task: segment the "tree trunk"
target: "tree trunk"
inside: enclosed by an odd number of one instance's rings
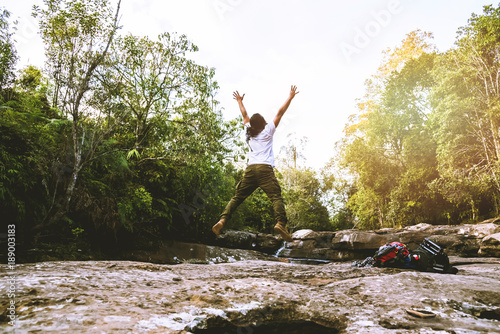
[[[90,88],[89,85],[96,69],[103,61],[110,47],[117,29],[118,17],[121,1],[119,0],[118,3],[114,20],[114,27],[109,36],[105,48],[102,53],[90,60],[91,62],[81,82],[74,87],[75,96],[70,102],[71,113],[72,117],[72,133],[74,160],[73,170],[63,198],[60,205],[50,219],[46,219],[32,229],[38,231],[45,227],[49,226],[60,220],[68,211],[70,206],[71,200],[75,190],[80,172],[85,162],[82,157],[85,138],[85,131],[83,131],[81,139],[79,139],[78,128],[80,126],[79,122],[81,114],[80,105],[84,96]],[[70,70],[71,77],[69,81],[72,82],[76,72]]]
[[[76,125],[73,125],[73,140],[76,146],[78,146],[74,149],[74,153],[75,159],[73,169],[64,197],[56,211],[50,218],[35,226],[33,229],[36,232],[44,227],[52,225],[58,221],[68,212],[72,197],[77,183],[78,177],[83,165],[82,158],[82,145],[79,145],[78,140],[78,135]],[[82,144],[85,138],[85,134],[82,134]]]
[[[475,205],[475,203],[473,199],[471,199],[470,202],[472,214],[472,221],[475,222],[476,222],[477,219],[476,214],[476,210],[477,212]]]
[[[62,218],[68,211],[71,201],[76,185],[79,173],[81,169],[81,166],[77,166],[75,165],[66,191],[65,196],[61,204],[56,211],[53,216],[49,219],[47,223],[43,223],[39,225],[35,226],[34,230],[36,231],[43,227],[52,225]]]

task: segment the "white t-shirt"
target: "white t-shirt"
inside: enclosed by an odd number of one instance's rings
[[[249,157],[248,165],[257,164],[268,164],[274,167],[273,140],[273,136],[276,130],[274,122],[269,122],[265,127],[257,136],[251,137],[249,141],[249,145],[251,149]],[[246,128],[250,127],[250,123],[246,123],[245,126]]]

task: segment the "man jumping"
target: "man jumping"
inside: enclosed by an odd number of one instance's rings
[[[243,177],[237,185],[235,194],[226,207],[220,216],[220,220],[211,229],[216,235],[220,234],[226,223],[238,206],[259,187],[263,190],[272,202],[277,223],[274,228],[274,231],[280,234],[284,240],[290,242],[293,240],[286,227],[287,219],[284,204],[281,195],[281,189],[274,172],[273,136],[277,127],[295,95],[299,93],[296,86],[292,86],[289,95],[285,103],[279,110],[271,124],[268,124],[260,114],[256,113],[250,119],[243,104],[243,99],[246,94],[240,95],[237,90],[233,93],[234,99],[238,102],[239,108],[243,117],[243,123],[246,129],[246,140],[250,148],[250,154],[248,164],[245,170]]]

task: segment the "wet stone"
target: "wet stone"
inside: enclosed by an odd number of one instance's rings
[[[458,333],[498,333],[500,302],[500,260],[496,258],[479,258],[469,259],[452,257],[452,261],[459,271],[456,275],[440,274],[388,268],[356,268],[347,263],[304,264],[257,260],[218,264],[192,264],[167,265],[126,261],[59,262],[17,265],[16,270],[18,277],[17,332],[120,333],[288,333],[396,333],[400,334],[429,333],[453,329]],[[418,318],[406,313],[407,309],[423,310],[437,315],[431,319]],[[7,330],[6,313],[1,311],[0,333]],[[6,290],[6,275],[3,271],[0,275],[0,289]],[[5,295],[0,297],[0,305],[4,311],[9,302]],[[66,281],[66,285],[42,284],[39,276],[46,282]],[[87,277],[71,281],[67,278]]]

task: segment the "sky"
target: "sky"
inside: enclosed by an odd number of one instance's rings
[[[434,43],[441,53],[453,47],[459,27],[465,26],[472,13],[481,14],[485,5],[498,6],[496,2],[479,0],[278,0],[122,0],[120,15],[121,34],[147,35],[154,39],[163,32],[184,34],[199,48],[198,52],[189,56],[201,65],[215,68],[215,78],[220,87],[216,97],[221,104],[224,119],[230,120],[241,115],[231,93],[236,90],[245,95],[244,104],[249,114],[261,113],[269,123],[287,98],[291,85],[296,85],[300,93],[295,97],[277,129],[274,141],[275,154],[291,140],[297,143],[304,138],[308,138],[303,153],[306,159],[303,165],[319,170],[334,156],[334,144],[343,137],[343,129],[350,115],[356,113],[356,99],[364,95],[364,81],[375,73],[383,58],[382,50],[397,46],[408,33],[417,29],[433,33]],[[12,12],[11,19],[17,19],[16,45],[20,59],[17,67],[29,65],[44,67],[43,43],[38,33],[38,23],[31,15],[32,5],[43,5],[42,0],[3,0],[0,6]]]

